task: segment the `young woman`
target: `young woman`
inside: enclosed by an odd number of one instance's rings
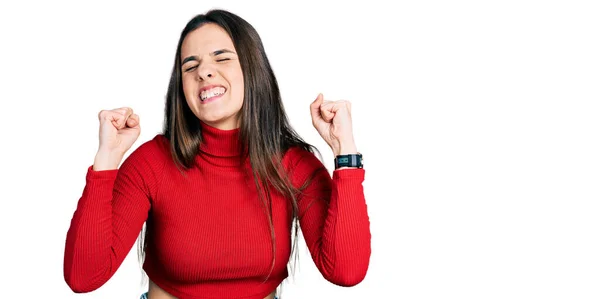
[[[370,224],[362,186],[364,175],[361,157],[354,142],[349,101],[324,101],[321,93],[310,106],[313,125],[331,148],[336,158],[336,168],[331,175],[315,154],[314,147],[304,142],[290,126],[283,107],[277,83],[259,36],[253,27],[237,15],[221,10],[213,10],[193,18],[183,30],[179,41],[166,101],[164,131],[141,145],[118,167],[123,158],[140,134],[140,117],[129,107],[102,111],[98,114],[100,125],[99,148],[93,164],[87,168],[86,183],[67,233],[64,261],[64,278],[74,292],[90,292],[104,285],[119,268],[146,223],[145,232],[140,243],[143,254],[143,268],[149,278],[149,290],[141,297],[153,299],[239,298],[252,299],[277,298],[276,289],[288,275],[287,266],[292,251],[291,236],[295,249],[299,225],[315,264],[325,279],[339,286],[354,286],[363,280],[368,268],[371,251]]]

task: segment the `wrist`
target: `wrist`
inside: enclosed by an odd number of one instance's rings
[[[339,144],[338,146],[332,148],[335,156],[341,155],[356,154],[358,153],[356,145],[352,142],[352,143]]]
[[[124,154],[115,151],[99,150],[96,155],[94,161],[93,170],[97,171],[106,170],[110,170],[117,169],[123,158]]]

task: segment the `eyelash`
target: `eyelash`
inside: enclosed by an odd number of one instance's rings
[[[197,68],[197,64],[196,66],[193,66],[185,70],[187,72],[192,70],[196,68]],[[224,59],[215,60],[218,62],[227,61],[225,60],[230,60],[230,58],[222,58]]]

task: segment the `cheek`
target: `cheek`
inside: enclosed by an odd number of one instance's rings
[[[186,96],[190,94],[193,94],[195,89],[195,80],[187,78],[185,78],[190,76],[187,76],[182,78],[182,88]]]
[[[236,89],[236,95],[240,97],[240,101],[243,99],[244,95],[244,82],[243,75],[240,70],[240,72],[235,74],[233,77],[233,82],[231,82],[235,85]]]
[[[182,86],[184,91],[190,89],[190,84],[191,86],[190,82],[191,83],[189,79],[187,77],[189,76],[186,76],[182,77]]]

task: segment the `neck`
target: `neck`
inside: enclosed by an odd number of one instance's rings
[[[240,156],[241,153],[239,148],[240,144],[239,136],[240,129],[238,128],[225,129],[214,127],[202,121],[201,122],[201,127],[202,141],[200,145],[200,151],[206,154],[219,157],[231,157]]]
[[[205,125],[207,125],[220,130],[232,130],[237,129],[240,127],[240,123],[239,119],[235,119],[231,118],[225,121],[216,122],[200,121]]]

